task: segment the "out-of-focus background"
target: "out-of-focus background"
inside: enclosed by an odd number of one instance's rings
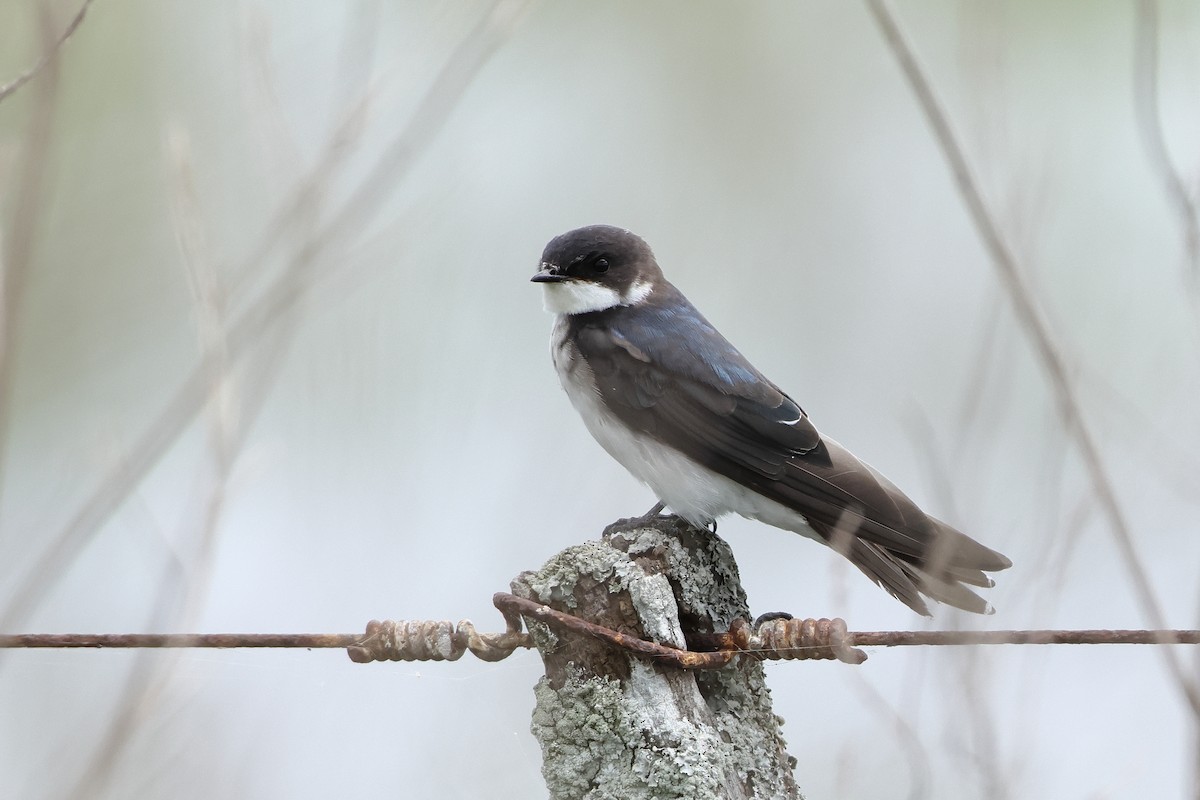
[[[0,625],[4,632],[358,631],[369,618],[470,618],[486,631],[502,627],[489,598],[514,576],[654,501],[589,438],[554,378],[539,290],[528,282],[546,240],[577,225],[606,221],[643,234],[673,281],[825,430],[884,472],[922,504],[1013,559],[989,597],[999,613],[983,620],[939,608],[930,622],[911,614],[832,553],[802,538],[738,519],[723,521],[754,610],[846,617],[852,629],[1150,627],[1111,525],[1036,347],[965,208],[933,133],[868,7],[855,2],[489,3],[154,2],[97,2],[55,60],[0,104],[0,258],[4,271],[0,361]],[[1180,205],[1200,183],[1200,9],[1194,3],[895,3],[894,13],[931,83],[1058,350],[1167,625],[1200,625],[1198,267]],[[527,731],[540,660],[524,651],[500,663],[354,665],[340,651],[0,652],[0,796],[15,798],[544,797],[539,748]],[[807,797],[1197,797],[1197,723],[1157,647],[874,650],[866,665],[774,663],[767,673]],[[79,3],[3,0],[0,4],[0,84],[30,68],[74,15]],[[1180,664],[1196,680],[1195,651],[1180,649]]]

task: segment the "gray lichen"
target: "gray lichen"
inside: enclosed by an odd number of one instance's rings
[[[624,683],[578,671],[556,690],[543,678],[534,689],[537,702],[531,728],[543,746],[545,763],[543,771],[551,797],[563,800],[574,798],[593,800],[640,800],[644,798],[695,798],[722,797],[727,767],[722,745],[713,729],[671,712],[673,705],[654,702],[659,691],[652,687],[654,677],[636,674],[649,668],[635,666],[633,678]]]
[[[723,669],[692,672],[645,660],[586,637],[553,633],[541,623],[530,624],[546,665],[546,675],[535,688],[537,703],[531,727],[544,752],[543,774],[554,800],[618,798],[752,798],[799,797],[777,718],[773,715],[760,661],[739,658]],[[536,572],[523,574],[512,584],[515,593],[623,632],[679,647],[685,646],[684,630],[725,630],[732,618],[749,614],[730,549],[716,536],[667,517],[642,527],[607,532],[603,540],[567,548]]]

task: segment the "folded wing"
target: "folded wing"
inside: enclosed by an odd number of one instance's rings
[[[973,612],[986,613],[988,605],[966,586],[992,586],[985,573],[1010,567],[1010,560],[923,512],[892,483],[831,439],[822,437],[799,406],[763,376],[698,314],[678,315],[666,308],[626,309],[618,320],[582,324],[575,337],[608,407],[627,424],[672,447],[711,470],[743,484],[803,515],[816,533],[894,596],[921,614],[929,614],[920,594]],[[711,352],[689,351],[698,341]]]

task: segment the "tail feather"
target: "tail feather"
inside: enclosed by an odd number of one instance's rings
[[[929,517],[932,531],[931,547],[920,558],[910,553],[898,552],[878,543],[859,537],[856,531],[837,528],[811,520],[809,525],[833,548],[844,555],[875,583],[919,614],[930,617],[930,612],[922,596],[974,613],[989,614],[995,610],[966,585],[989,588],[995,583],[984,572],[1007,568],[1011,563],[1006,557],[982,545],[948,525]]]
[[[988,603],[961,583],[933,576],[906,562],[899,562],[919,588],[922,593],[935,600],[976,614],[990,614],[995,612]]]
[[[990,588],[994,586],[995,582],[981,570],[977,569],[958,567],[949,567],[944,571],[944,576],[952,580],[983,588]]]
[[[1012,567],[1012,561],[1002,554],[978,542],[946,523],[933,517],[926,517],[936,530],[935,547],[939,547],[941,542],[946,542],[946,550],[950,557],[947,562],[954,566],[964,566],[988,572],[998,571]]]
[[[876,584],[917,613],[927,617],[932,615],[921,597],[919,587],[905,569],[903,563],[888,551],[878,545],[856,538],[851,543],[848,551],[843,553],[848,559]]]

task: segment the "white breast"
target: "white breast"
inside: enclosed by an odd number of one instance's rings
[[[664,504],[694,525],[702,527],[724,514],[735,513],[816,538],[798,513],[702,466],[681,453],[647,436],[636,435],[608,409],[601,398],[591,369],[572,342],[567,339],[568,325],[565,317],[559,316],[551,339],[551,354],[562,385],[591,434],[602,447],[635,477],[650,487]]]

